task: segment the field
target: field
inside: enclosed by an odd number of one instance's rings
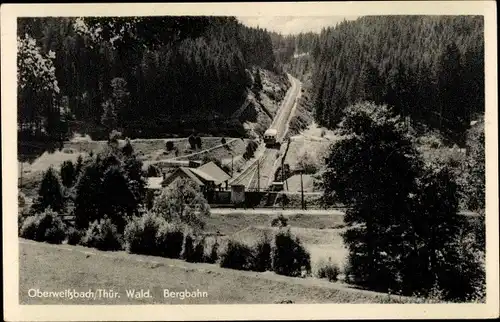
[[[327,155],[330,145],[338,139],[333,132],[317,127],[317,125],[313,123],[299,135],[293,136],[289,139],[291,140],[287,154],[285,159],[285,163],[289,164],[292,170],[296,170],[300,167],[299,161],[304,159],[304,154],[308,154],[309,163],[313,163],[319,170],[324,164],[324,159]]]
[[[263,273],[239,271],[221,268],[214,264],[192,264],[183,261],[149,256],[128,254],[124,252],[103,252],[79,246],[59,245],[52,245],[20,239],[20,304],[186,304],[231,303],[245,304],[250,303],[281,303],[285,302],[302,303],[389,303],[408,302],[410,299],[351,288],[341,283],[330,283],[326,281],[310,278],[301,279],[282,276],[269,272]],[[40,289],[46,291],[63,291],[69,287],[77,291],[84,291],[100,289],[112,290],[119,293],[119,297],[113,298],[80,299],[59,298],[32,298],[28,296],[28,289]],[[163,298],[163,288],[178,292],[183,290],[207,292],[209,297],[187,298]],[[129,289],[144,290],[151,290],[152,298],[129,298],[124,291]]]
[[[231,166],[231,155],[233,155],[233,160],[235,172],[243,167],[246,161],[242,157],[249,139],[239,139],[225,138],[227,143],[227,147],[221,146],[221,137],[202,137],[202,149],[191,149],[188,142],[187,138],[169,139],[142,139],[130,140],[135,151],[144,164],[144,170],[151,163],[155,163],[174,158],[178,160],[201,160],[206,157],[214,159],[222,160],[223,164]],[[52,166],[57,170],[63,162],[68,160],[75,162],[80,155],[84,157],[90,153],[97,153],[106,147],[107,141],[80,140],[66,141],[62,150],[51,153],[45,152],[31,163],[19,163],[18,172],[20,178],[22,170],[22,181],[21,190],[29,197],[34,196],[37,185],[41,179],[42,173]],[[166,150],[166,141],[172,141],[174,148],[170,151]],[[120,145],[124,144],[124,140],[120,140]]]
[[[299,237],[311,255],[311,260],[313,271],[314,271],[318,262],[331,258],[331,261],[336,263],[342,268],[344,265],[347,253],[340,235],[344,229],[343,216],[338,214],[326,215],[312,215],[297,214],[283,216],[288,219],[288,225],[293,235]],[[213,233],[218,232],[226,237],[238,240],[247,244],[253,244],[265,235],[271,236],[277,232],[277,227],[271,227],[271,220],[275,217],[267,215],[238,214],[236,209],[234,214],[218,215],[212,214],[207,223],[206,231]]]
[[[300,174],[296,174],[287,179],[285,187],[287,188],[287,191],[293,192],[297,192],[301,191],[301,188],[305,192],[313,192],[315,191],[314,186],[314,179],[312,175],[310,175],[306,174],[302,176],[302,187],[301,186],[301,181]]]

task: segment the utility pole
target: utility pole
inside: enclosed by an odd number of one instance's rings
[[[281,172],[281,181],[283,184],[285,180],[284,175],[284,166],[283,168],[284,164],[283,159],[282,157]],[[282,197],[282,208],[284,211],[285,205],[285,195],[283,190]],[[284,189],[284,184],[283,187]]]
[[[258,167],[257,168],[257,174],[258,178],[257,183],[257,191],[260,192],[260,178],[261,180],[260,173],[260,158],[257,162]]]
[[[301,197],[302,207],[303,211],[305,209],[304,198],[303,184],[303,180],[302,175],[303,171],[302,169],[300,173],[301,185]]]
[[[284,184],[285,179],[284,174],[284,161],[282,158],[281,167],[281,177],[282,175],[281,179],[283,180],[281,180]]]

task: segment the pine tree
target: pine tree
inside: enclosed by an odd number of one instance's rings
[[[72,186],[75,181],[76,175],[76,171],[75,167],[71,161],[72,160],[66,160],[68,161],[64,161],[61,165],[60,172],[61,181],[64,186],[68,188],[72,187]]]
[[[446,46],[438,62],[438,72],[437,87],[440,94],[439,107],[439,116],[440,128],[444,130],[446,135],[454,142],[463,144],[465,131],[470,121],[467,114],[464,104],[465,95],[469,95],[463,93],[462,74],[461,54],[456,44],[453,42]]]
[[[134,154],[134,150],[131,144],[130,139],[128,139],[127,137],[126,142],[122,149],[122,154],[123,152],[124,156],[129,157],[133,155]]]
[[[104,172],[101,185],[101,194],[106,198],[106,202],[102,204],[101,210],[102,214],[106,215],[116,225],[119,232],[123,232],[128,218],[132,216],[138,207],[135,203],[135,199],[130,189],[128,179],[125,172],[118,166],[111,166]]]
[[[75,177],[75,182],[77,181],[82,171],[83,165],[83,159],[82,155],[79,155],[76,162],[75,169],[75,174],[74,179]]]
[[[106,100],[102,105],[103,113],[101,118],[101,122],[103,126],[105,126],[108,132],[110,132],[115,129],[116,129],[117,125],[117,114],[116,109],[112,101],[110,100]]]
[[[75,207],[74,211],[75,215],[75,224],[77,228],[84,229],[88,227],[89,223],[94,221],[94,220],[102,218],[102,204],[105,199],[102,193],[101,185],[103,174],[99,164],[99,157],[96,157],[96,159],[86,165],[83,169],[75,188],[76,193],[75,202]]]
[[[32,206],[33,211],[36,213],[42,213],[45,209],[50,207],[54,211],[60,213],[64,210],[64,200],[61,187],[61,184],[54,169],[50,166],[49,169],[45,172],[39,187],[38,195]]]

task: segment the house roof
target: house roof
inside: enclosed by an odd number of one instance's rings
[[[148,178],[147,179],[147,188],[150,189],[161,189],[161,184],[163,181],[164,180],[163,177],[150,177]]]
[[[210,181],[214,182],[218,181],[216,179],[212,177],[208,174],[196,168],[190,168],[189,171],[190,171],[201,178],[202,179],[206,181]]]
[[[226,181],[230,179],[231,177],[223,170],[213,162],[209,162],[205,164],[196,169],[197,170],[204,173],[213,178],[213,181],[218,184]]]
[[[161,177],[156,177],[148,178],[148,188],[153,189],[160,189],[163,184],[171,179],[174,175],[180,171],[189,177],[195,183],[200,186],[204,186],[206,182],[214,182],[215,184],[219,184],[224,182],[231,178],[230,176],[213,162],[209,162],[197,168],[180,167],[169,175],[164,179]]]
[[[204,184],[192,171],[193,169],[182,167],[181,166],[178,170],[183,172],[198,185],[200,186],[204,186]]]

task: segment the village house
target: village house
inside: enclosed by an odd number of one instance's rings
[[[168,173],[163,172],[163,177],[150,177],[147,181],[147,205],[150,209],[155,196],[160,193],[161,189],[173,186],[174,183],[184,179],[192,182],[202,191],[209,202],[214,198],[214,192],[227,190],[230,177],[230,175],[228,174],[213,162],[209,162],[198,167],[185,167],[183,166],[175,168],[172,172]]]

